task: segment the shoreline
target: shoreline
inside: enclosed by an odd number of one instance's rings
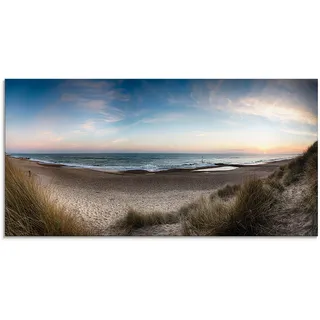
[[[97,167],[68,165],[60,163],[43,162],[38,160],[33,160],[27,157],[16,157],[9,155],[5,155],[12,159],[23,160],[32,162],[44,167],[54,167],[59,168],[64,167],[68,168],[85,170],[89,170],[108,173],[115,174],[159,174],[191,172],[214,172],[225,171],[223,170],[218,170],[220,168],[229,167],[241,168],[248,167],[259,167],[263,166],[276,164],[277,165],[280,163],[290,161],[296,157],[292,157],[287,159],[282,159],[250,164],[224,163],[216,163],[212,165],[204,166],[200,166],[192,168],[176,168],[164,169],[156,171],[151,171],[143,169],[138,169],[118,170],[110,169],[102,167]],[[218,169],[216,170],[211,170],[213,169]],[[208,169],[208,171],[205,170]]]

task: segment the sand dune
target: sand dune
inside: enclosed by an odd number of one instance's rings
[[[177,210],[183,205],[197,199],[202,195],[209,195],[214,190],[226,184],[237,184],[254,175],[258,177],[266,177],[278,167],[289,161],[281,161],[258,166],[240,167],[235,170],[227,171],[220,166],[219,171],[211,170],[206,175],[201,172],[184,171],[176,172],[166,172],[154,174],[139,174],[129,173],[117,174],[87,169],[79,169],[62,166],[48,166],[23,159],[11,159],[15,164],[25,171],[29,171],[36,176],[45,188],[50,188],[53,200],[64,204],[67,210],[79,216],[95,229],[96,234],[108,234],[108,228],[114,221],[122,216],[131,208],[149,211],[157,210],[167,212]],[[169,230],[163,230],[160,232],[166,234]]]

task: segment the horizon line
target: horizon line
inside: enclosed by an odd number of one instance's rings
[[[123,154],[253,154],[257,155],[264,154],[264,155],[273,154],[293,155],[302,153],[303,151],[302,152],[282,153],[274,153],[252,152],[243,151],[233,152],[182,152],[131,152],[115,152],[117,151],[111,152],[82,152],[78,151],[80,152],[6,152],[6,155],[17,154],[70,154],[116,154],[114,153]]]

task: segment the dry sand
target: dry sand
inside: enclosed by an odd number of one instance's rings
[[[254,176],[263,178],[268,176],[279,166],[287,163],[289,161],[281,161],[255,166],[245,166],[229,171],[215,171],[197,172],[190,170],[155,173],[112,173],[80,168],[73,168],[62,166],[40,164],[32,161],[12,158],[12,161],[25,172],[31,171],[32,175],[38,178],[44,188],[49,188],[53,200],[65,206],[68,211],[80,217],[94,229],[97,234],[103,235],[108,234],[108,227],[119,218],[125,214],[129,208],[145,211],[158,211],[168,212],[177,210],[183,205],[195,200],[202,195],[209,195],[215,190],[227,184],[239,184],[249,177]]]

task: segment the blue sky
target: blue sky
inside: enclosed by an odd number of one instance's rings
[[[317,139],[317,97],[318,85],[317,80],[138,80],[18,80],[10,79],[5,81],[6,135],[6,151],[11,153],[18,152],[211,152],[240,152],[283,153],[300,152]]]

